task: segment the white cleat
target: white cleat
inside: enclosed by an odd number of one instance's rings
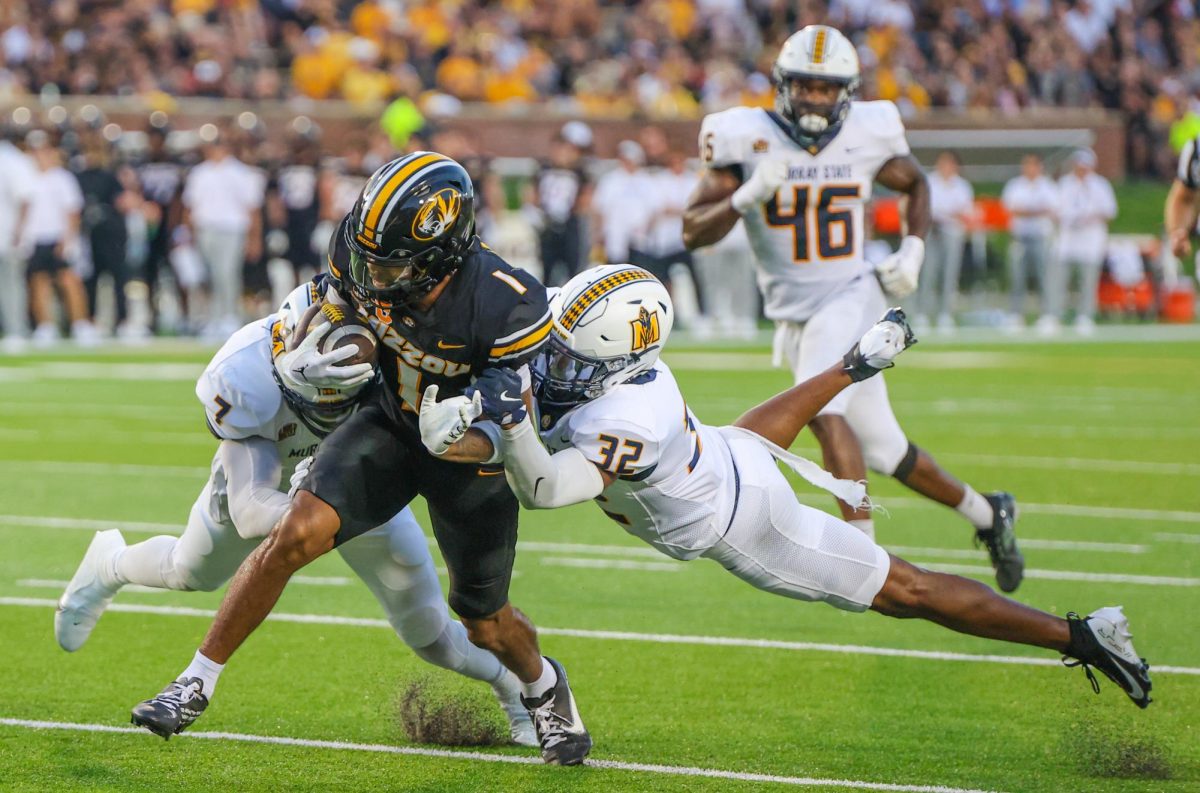
[[[492,688],[509,724],[511,742],[520,746],[535,748],[540,746],[532,719],[529,712],[521,702],[519,681],[512,673],[508,673],[500,682],[493,684]]]
[[[121,586],[114,578],[111,572],[114,556],[127,545],[119,530],[113,529],[96,533],[83,559],[59,601],[55,616],[55,636],[60,646],[69,653],[78,650],[87,640],[99,619]]]

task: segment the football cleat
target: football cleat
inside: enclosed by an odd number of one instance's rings
[[[121,586],[114,578],[112,567],[114,556],[127,545],[118,529],[96,532],[81,562],[59,601],[55,616],[55,635],[60,647],[69,652],[75,652],[86,642],[98,621]]]
[[[999,587],[1003,592],[1010,593],[1018,588],[1023,579],[1025,566],[1025,560],[1017,545],[1014,527],[1017,516],[1017,509],[1014,497],[1007,492],[998,492],[984,496],[991,505],[994,513],[992,527],[985,529],[976,529],[976,545],[983,543],[987,548]]]
[[[507,719],[512,743],[526,747],[536,747],[540,745],[530,713],[521,701],[519,680],[510,673],[500,682],[491,687]]]
[[[135,706],[131,712],[131,723],[143,727],[167,740],[171,735],[180,733],[194,722],[204,711],[208,704],[208,698],[202,693],[203,681],[198,677],[187,678],[182,677],[169,684],[156,696]]]
[[[1149,674],[1149,665],[1138,654],[1133,646],[1127,620],[1121,606],[1100,608],[1084,619],[1070,612],[1066,617],[1071,624],[1071,655],[1064,655],[1063,662],[1068,667],[1082,666],[1095,692],[1099,693],[1099,685],[1090,667],[1098,669],[1121,688],[1139,708],[1146,708],[1152,701],[1149,695],[1152,686]]]
[[[547,662],[553,667],[557,675],[557,683],[540,698],[532,699],[521,696],[522,703],[532,718],[544,762],[553,765],[577,765],[582,763],[592,747],[592,740],[581,720],[563,667],[554,659],[546,657]]]

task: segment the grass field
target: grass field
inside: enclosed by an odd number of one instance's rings
[[[424,667],[379,622],[376,604],[337,558],[323,558],[304,572],[318,583],[292,582],[275,611],[361,620],[268,621],[229,664],[214,702],[195,730],[167,743],[127,728],[129,707],[157,690],[183,668],[204,633],[221,594],[124,592],[84,649],[68,656],[53,643],[51,606],[97,528],[120,527],[133,541],[180,525],[205,478],[213,447],[191,389],[207,352],[187,347],[0,359],[0,790],[641,790],[666,791],[771,789],[804,784],[815,790],[1176,791],[1200,791],[1200,459],[1200,342],[920,346],[888,377],[896,409],[912,438],[980,489],[1010,488],[1024,505],[1019,527],[1032,573],[1017,595],[1022,601],[1060,614],[1120,603],[1130,616],[1138,648],[1157,669],[1153,705],[1140,712],[1105,678],[1096,697],[1080,671],[1056,667],[1054,655],[964,637],[927,625],[791,602],[755,591],[704,560],[684,565],[653,554],[589,506],[524,516],[512,598],[543,628],[543,648],[565,662],[595,744],[595,768],[541,767],[530,750],[485,746],[466,759],[408,743],[396,717],[400,691],[422,675],[438,695],[468,701],[498,719],[484,687]],[[952,512],[920,502],[891,482],[874,488],[889,514],[877,520],[880,540],[911,560],[990,580],[985,555],[972,549],[968,528]],[[672,358],[691,407],[708,423],[724,422],[785,385],[785,375],[769,368],[766,350],[689,350]],[[21,720],[88,725],[92,731],[32,727]],[[830,500],[797,483],[802,499],[830,509]],[[303,740],[275,745],[245,735]]]

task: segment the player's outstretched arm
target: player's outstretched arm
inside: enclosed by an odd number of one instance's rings
[[[834,396],[853,383],[866,379],[893,365],[894,358],[916,341],[902,309],[892,308],[863,336],[843,358],[842,362],[755,407],[741,416],[733,425],[752,431],[784,449],[789,448],[799,433]]]
[[[726,236],[741,217],[731,202],[731,197],[739,188],[740,180],[734,170],[729,168],[709,168],[704,171],[697,186],[690,197],[683,215],[683,240],[688,251],[714,244]]]

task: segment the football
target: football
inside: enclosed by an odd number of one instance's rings
[[[319,333],[318,352],[325,353],[348,346],[354,346],[357,350],[356,354],[335,364],[340,367],[366,363],[376,365],[378,358],[378,341],[371,328],[357,314],[345,307],[322,301],[313,304],[302,316],[288,344],[289,351],[294,348],[311,333]]]

